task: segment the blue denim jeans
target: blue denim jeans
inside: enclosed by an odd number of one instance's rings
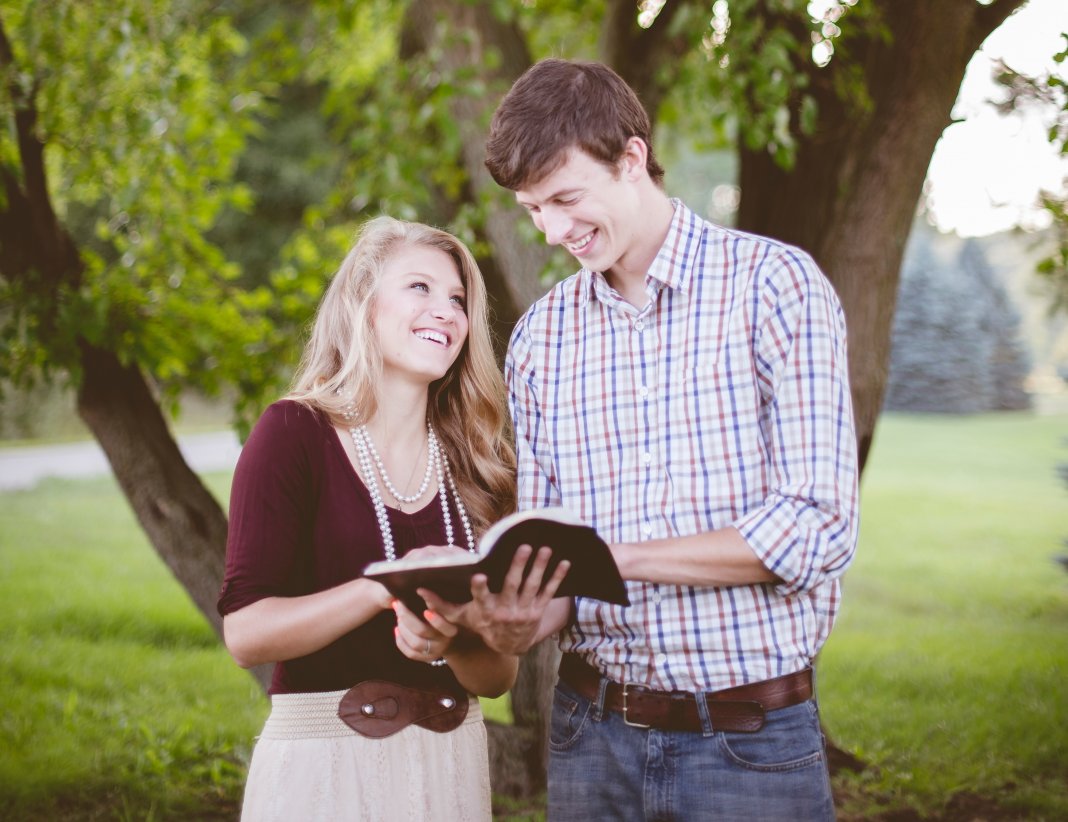
[[[815,700],[768,713],[765,726],[757,733],[712,732],[707,716],[703,716],[705,733],[640,729],[626,725],[620,713],[606,712],[562,683],[557,683],[551,719],[548,779],[548,821],[553,822],[607,820],[692,820],[822,822],[835,819],[824,744]]]

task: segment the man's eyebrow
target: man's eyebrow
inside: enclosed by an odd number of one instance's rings
[[[583,190],[583,186],[567,187],[554,191],[544,198],[544,201],[549,201],[572,197]],[[518,192],[516,192],[516,199],[521,204],[526,204],[535,198],[525,198]]]

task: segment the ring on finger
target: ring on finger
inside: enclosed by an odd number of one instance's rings
[[[430,655],[431,657],[431,643],[429,639],[427,639],[426,642],[425,655],[429,657]]]

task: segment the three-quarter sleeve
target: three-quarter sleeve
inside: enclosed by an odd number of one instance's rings
[[[267,597],[292,595],[300,575],[302,553],[322,472],[315,463],[322,460],[321,430],[312,411],[294,402],[278,402],[269,407],[257,423],[243,448],[236,467],[231,489],[225,575],[217,607],[222,616]]]

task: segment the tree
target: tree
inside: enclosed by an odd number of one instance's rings
[[[1030,368],[1030,360],[1020,338],[1020,317],[976,241],[940,237],[929,227],[919,224],[913,230],[907,246],[893,328],[891,362],[885,405],[886,410],[951,413],[972,413],[990,410],[1022,410],[1030,407],[1030,398],[1022,386]]]
[[[982,336],[990,343],[990,357],[986,365],[990,375],[990,391],[988,406],[990,410],[1007,411],[1028,410],[1033,406],[1024,384],[1031,367],[1031,357],[1021,337],[1022,318],[976,240],[966,240],[958,257],[958,266],[980,293],[984,306],[981,327]]]
[[[742,200],[737,225],[800,245],[813,253],[841,295],[850,329],[851,371],[862,465],[868,454],[885,386],[899,266],[931,153],[946,124],[968,60],[980,44],[1023,0],[902,0],[831,4],[825,20],[811,21],[801,0],[630,2],[423,0],[308,3],[297,9],[229,2],[0,0],[1,111],[7,127],[0,135],[0,265],[5,375],[20,381],[67,372],[78,386],[78,409],[110,460],[116,476],[154,546],[213,626],[226,525],[222,510],[182,459],[160,409],[184,384],[215,392],[223,384],[236,385],[242,417],[254,414],[295,347],[291,342],[362,214],[383,210],[447,224],[474,246],[491,287],[502,341],[519,311],[544,288],[543,275],[571,267],[545,250],[508,196],[494,187],[481,164],[487,118],[500,94],[537,57],[551,53],[602,59],[633,84],[656,119],[706,145],[730,136],[736,144]],[[226,204],[247,208],[252,193],[233,182],[237,159],[251,134],[271,124],[268,100],[297,84],[322,89],[325,120],[345,157],[334,193],[305,212],[303,226],[284,243],[268,290],[236,287],[237,267],[206,237]],[[547,668],[528,661],[514,699],[535,786],[543,747]],[[823,66],[811,59],[813,37],[834,57]],[[260,29],[259,13],[279,15]]]
[[[925,412],[970,413],[982,410],[989,395],[991,381],[988,367],[991,344],[982,334],[982,304],[975,296],[974,288],[959,271],[936,255],[933,241],[927,232],[919,229],[913,232],[906,254],[894,323],[892,353],[885,405],[887,409]]]
[[[604,60],[633,85],[656,120],[663,110],[685,123],[702,122],[702,133],[712,133],[727,120],[736,131],[741,201],[737,227],[786,240],[810,251],[836,287],[845,308],[850,338],[850,369],[861,468],[867,459],[886,384],[891,330],[901,259],[934,145],[946,126],[969,59],[989,33],[1022,3],[1006,0],[983,6],[971,0],[934,3],[912,0],[833,6],[826,20],[813,24],[800,0],[731,0],[727,17],[709,2],[648,3],[651,13],[638,20],[633,3],[611,0],[599,7],[567,2],[539,3],[535,9],[449,0],[412,2],[406,23],[436,74],[449,78],[479,77],[480,84],[458,85],[448,104],[463,131],[463,165],[476,192],[488,185],[481,163],[481,134],[499,94],[536,56],[549,51]],[[525,219],[513,208],[487,229],[493,249],[510,248],[521,229],[508,223]],[[834,59],[821,67],[810,57],[813,31],[828,45],[833,34]],[[545,23],[545,12],[552,10],[568,23]],[[505,268],[525,273],[540,270],[528,261],[526,268]],[[536,676],[526,664],[520,676]],[[713,18],[711,31],[700,23]]]
[[[204,236],[225,204],[241,204],[247,193],[229,183],[262,91],[235,70],[243,43],[225,18],[203,21],[204,4],[188,3],[179,12],[160,0],[127,0],[119,3],[7,2],[0,5],[0,60],[4,92],[0,104],[6,127],[0,141],[0,273],[2,277],[3,376],[22,383],[67,373],[77,387],[78,411],[106,453],[120,485],[154,546],[217,630],[220,620],[206,605],[217,595],[227,523],[220,506],[184,461],[166,424],[161,405],[185,383],[213,392],[226,383],[256,377],[256,351],[271,330],[252,295],[231,287],[236,268]]]
[[[1049,142],[1062,157],[1068,155],[1068,84],[1058,76],[1050,74],[1038,77],[1025,75],[1002,63],[996,80],[1009,92],[998,108],[1007,113],[1037,104],[1053,114],[1047,133]],[[1039,263],[1039,272],[1048,278],[1052,289],[1053,311],[1068,311],[1068,176],[1061,181],[1060,191],[1043,191],[1040,196],[1040,203],[1052,216],[1055,244],[1053,251]],[[1068,32],[1061,32],[1064,48],[1053,57],[1058,65],[1068,60]]]

